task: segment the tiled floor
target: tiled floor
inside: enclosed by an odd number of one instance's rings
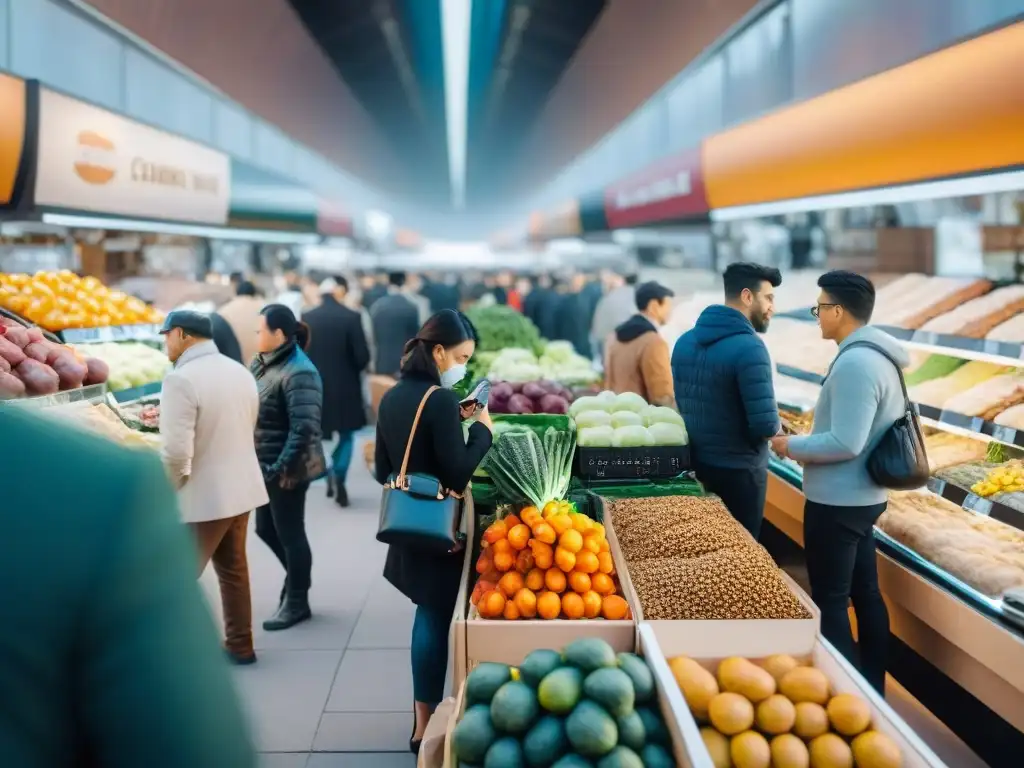
[[[314,554],[313,585],[310,596],[314,619],[284,632],[265,633],[259,625],[275,609],[284,572],[250,527],[249,548],[258,664],[235,671],[242,699],[249,710],[262,759],[261,768],[412,768],[415,760],[407,751],[411,724],[412,687],[408,653],[413,612],[412,605],[381,577],[386,548],[375,541],[379,490],[359,460],[361,452],[357,451],[349,486],[353,506],[344,511],[326,499],[322,482],[311,489],[307,502],[307,529]],[[215,578],[209,569],[202,580],[215,611],[219,614],[219,600]]]

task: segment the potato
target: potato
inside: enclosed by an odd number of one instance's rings
[[[45,364],[47,362],[48,350],[43,344],[36,342],[31,342],[25,346],[23,351],[27,357]]]
[[[17,366],[27,358],[22,348],[13,343],[4,335],[0,335],[0,357],[4,358],[12,367]],[[9,329],[0,328],[0,331]]]
[[[46,395],[53,394],[59,391],[60,380],[58,375],[52,368],[34,359],[26,359],[15,368],[15,372],[25,385],[25,391],[30,395]]]
[[[24,395],[26,390],[24,383],[18,378],[10,373],[0,371],[0,400],[17,398]]]

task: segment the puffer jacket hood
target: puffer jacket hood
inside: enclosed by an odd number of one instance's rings
[[[704,309],[695,324],[694,331],[697,343],[705,347],[710,346],[726,338],[740,334],[749,334],[754,335],[755,331],[749,320],[740,311],[724,305],[713,305]]]
[[[637,313],[625,322],[616,327],[615,334],[618,341],[622,343],[628,343],[647,333],[657,333],[657,329],[649,319]]]

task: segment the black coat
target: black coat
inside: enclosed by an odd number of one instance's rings
[[[290,341],[271,353],[257,354],[250,367],[257,381],[260,401],[255,437],[256,452],[265,478],[268,482],[284,476],[296,482],[309,482],[321,476],[325,469],[321,429],[322,387],[320,374],[305,353]]]
[[[437,477],[444,487],[461,492],[466,488],[476,468],[490,447],[492,440],[491,432],[480,423],[470,426],[468,440],[463,436],[458,397],[453,391],[443,389],[433,393],[427,401],[412,443],[407,472],[429,474]],[[440,555],[401,545],[390,545],[384,572],[385,578],[417,605],[426,605],[446,614],[453,612],[460,583],[464,552]],[[378,482],[385,483],[390,475],[399,473],[416,410],[429,387],[439,383],[425,376],[412,375],[401,378],[397,385],[385,394],[379,407],[375,452],[375,471]]]
[[[569,341],[577,353],[589,360],[592,355],[590,333],[592,314],[589,310],[590,303],[587,297],[582,293],[562,295],[557,298],[557,306],[555,335],[551,338]]]
[[[362,305],[368,312],[377,301],[387,295],[387,290],[386,286],[377,284],[365,291],[362,298]]]
[[[551,340],[557,339],[556,316],[560,298],[555,292],[547,288],[537,288],[530,293],[524,301],[523,312],[537,327],[542,337]]]
[[[333,296],[324,296],[321,305],[303,315],[303,319],[309,326],[311,333],[306,353],[320,373],[323,388],[322,433],[328,437],[335,432],[353,432],[366,425],[366,414],[362,395],[361,375],[371,360],[360,314],[336,301]]]
[[[418,333],[420,325],[419,310],[415,304],[403,295],[392,293],[378,300],[370,312],[376,349],[375,372],[380,375],[397,377],[401,366],[402,354],[406,343]]]
[[[218,350],[221,354],[243,365],[241,347],[232,328],[225,319],[215,312],[210,314],[214,335],[213,339]]]

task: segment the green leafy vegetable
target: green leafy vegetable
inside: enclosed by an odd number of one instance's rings
[[[551,427],[545,430],[542,437],[528,428],[520,427],[497,434],[493,445],[483,461],[483,467],[502,496],[514,500],[526,500],[539,507],[551,500],[564,498],[571,479],[572,460],[575,447],[575,433],[572,429],[562,430]]]
[[[479,337],[478,352],[498,352],[507,348],[522,348],[538,354],[542,351],[543,345],[537,327],[521,313],[507,306],[499,305],[490,306],[474,306],[465,313],[477,329]]]

